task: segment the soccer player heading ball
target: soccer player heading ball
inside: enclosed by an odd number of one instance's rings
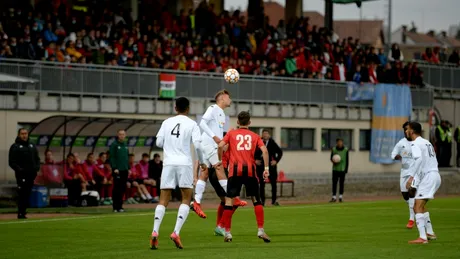
[[[224,242],[232,242],[232,235],[230,231],[232,217],[234,210],[233,208],[234,198],[238,196],[241,190],[243,184],[246,188],[247,196],[250,196],[254,205],[254,210],[258,227],[258,231],[257,236],[266,242],[270,242],[270,237],[264,232],[264,210],[260,199],[259,184],[259,180],[256,173],[256,166],[254,158],[254,154],[258,146],[263,153],[264,169],[264,178],[267,178],[269,174],[269,164],[268,151],[260,137],[248,129],[250,122],[250,114],[246,111],[241,111],[238,116],[238,121],[239,129],[229,131],[219,144],[219,161],[222,157],[224,148],[228,143],[228,151],[230,156],[227,192],[227,196],[225,200],[225,204],[223,218],[223,224],[225,229]]]

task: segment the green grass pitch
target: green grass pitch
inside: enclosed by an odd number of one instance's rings
[[[409,230],[405,228],[408,218],[407,205],[403,200],[328,204],[278,207],[270,207],[265,209],[265,229],[272,239],[271,243],[266,244],[256,236],[257,230],[252,206],[240,209],[235,214],[232,226],[233,243],[224,243],[222,237],[213,236],[216,212],[207,210],[208,220],[199,219],[192,211],[180,235],[185,249],[179,251],[168,238],[174,227],[177,209],[168,209],[160,229],[159,250],[150,250],[148,242],[153,222],[153,211],[138,210],[121,214],[100,213],[74,218],[32,219],[20,223],[16,220],[0,221],[0,258],[60,259],[67,258],[218,258],[275,258],[279,259],[308,258],[322,259],[327,258],[367,258],[411,258],[415,259],[432,258],[460,258],[460,198],[441,198],[428,203],[433,224],[438,239],[426,245],[410,245],[406,242],[419,236],[416,228]]]

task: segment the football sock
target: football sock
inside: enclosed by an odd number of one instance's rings
[[[219,180],[219,183],[224,190],[226,193],[227,191],[227,184],[228,180]]]
[[[230,232],[231,226],[231,222],[233,211],[233,207],[231,206],[226,206],[224,207],[223,218],[223,226],[225,227],[225,231],[228,232]]]
[[[264,213],[263,206],[260,204],[258,204],[254,206],[254,210],[258,227],[259,228],[263,228],[264,226]]]
[[[223,216],[218,224],[219,227],[225,227],[224,217]],[[238,206],[233,206],[232,215],[233,215],[238,208]],[[226,206],[222,207],[225,208],[225,207]],[[231,226],[231,221],[230,224]],[[223,210],[224,212],[224,209]]]
[[[190,206],[185,204],[181,204],[178,210],[178,213],[176,223],[174,230],[174,231],[178,236],[180,232],[180,231],[188,216],[190,208]]]
[[[141,194],[141,198],[144,200],[146,200],[146,195],[145,194]]]
[[[157,205],[155,210],[154,219],[154,223],[153,232],[155,232],[159,234],[159,229],[163,218],[165,213],[165,206],[161,205]]]
[[[223,225],[221,223],[222,215],[223,217],[225,203],[223,202],[221,202],[219,206],[217,211],[217,215],[216,226],[219,227],[223,227]]]
[[[409,198],[408,203],[410,215],[410,220],[412,220],[413,222],[415,215],[415,214],[413,209],[415,201],[415,199],[413,198]]]
[[[149,192],[146,196],[147,199],[149,200],[153,199],[150,193]]]
[[[427,240],[425,225],[425,219],[424,214],[420,213],[418,213],[415,215],[416,219],[416,223],[420,234],[420,238]]]
[[[101,200],[105,198],[106,197],[105,190],[105,186],[102,186],[102,188],[100,188],[100,194]]]
[[[432,225],[430,218],[429,212],[425,212],[423,215],[425,220],[426,233],[429,234],[434,235],[434,233]]]
[[[343,195],[341,193],[339,196],[339,199],[342,199],[343,197]]]
[[[206,185],[206,182],[202,180],[198,180],[195,187],[195,202],[198,202],[196,203],[201,204],[201,202]]]
[[[333,195],[332,198],[335,199],[336,199],[336,195]]]

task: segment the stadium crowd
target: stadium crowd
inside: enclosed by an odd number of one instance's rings
[[[226,10],[217,16],[213,11],[213,5],[206,5],[204,0],[195,10],[181,10],[179,16],[174,16],[164,8],[156,15],[143,15],[134,21],[126,10],[103,8],[95,10],[92,14],[67,12],[65,8],[59,8],[53,12],[43,12],[31,10],[11,9],[3,11],[0,18],[0,58],[16,58],[57,62],[168,69],[194,71],[222,72],[231,67],[243,74],[262,75],[303,78],[378,83],[376,82],[410,84],[414,86],[423,86],[423,72],[418,69],[416,63],[403,64],[403,54],[395,43],[387,56],[383,50],[361,44],[358,38],[337,39],[327,30],[310,24],[308,16],[286,23],[281,19],[276,28],[268,25],[265,29],[252,30],[240,12],[236,11],[231,14]]]

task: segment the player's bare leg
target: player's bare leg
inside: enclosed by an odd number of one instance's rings
[[[201,203],[204,191],[205,191],[206,183],[209,177],[209,173],[207,168],[206,170],[201,170],[198,177],[198,180],[195,187],[195,191],[194,202],[190,204],[191,209],[200,217],[204,219],[208,216],[202,211],[201,207]],[[198,167],[197,170],[199,170]]]
[[[181,242],[180,235],[180,231],[188,216],[190,208],[188,204],[190,204],[191,198],[193,194],[193,189],[181,189],[182,198],[182,202],[179,208],[175,227],[173,232],[170,236],[170,239],[173,241],[177,248],[182,249],[183,249],[183,246]]]
[[[430,236],[436,238],[432,228],[431,222],[429,218],[429,214],[428,213],[426,218],[425,215],[425,206],[427,202],[427,200],[423,199],[416,199],[415,202],[414,209],[417,227],[419,231],[419,238],[415,240],[409,241],[409,244],[424,244],[428,243],[428,239],[427,232],[429,232]]]
[[[214,166],[219,183],[226,192],[227,192],[227,185],[228,181],[226,175],[225,176],[225,171],[222,165],[220,164],[215,166]],[[238,197],[235,197],[233,200],[233,205],[242,207],[247,205],[247,202],[239,199],[241,198]]]
[[[161,190],[160,200],[158,205],[156,207],[154,217],[154,225],[150,241],[150,248],[155,250],[158,249],[158,237],[159,231],[165,212],[166,208],[168,205],[171,198],[171,194],[172,190],[170,189],[163,189],[165,190]]]
[[[264,210],[261,202],[259,197],[252,196],[252,201],[254,205],[254,210],[258,227],[258,232],[257,234],[258,238],[263,239],[263,241],[267,243],[271,242],[271,240],[269,236],[265,233],[264,228]]]

